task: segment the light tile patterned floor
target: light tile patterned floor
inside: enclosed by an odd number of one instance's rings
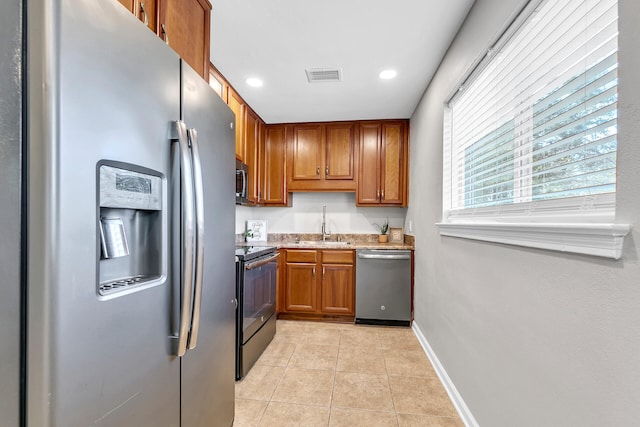
[[[236,383],[236,409],[234,427],[259,427],[363,426],[367,427],[390,426],[407,427],[464,426],[457,414],[429,361],[411,329],[344,324],[278,320],[276,336],[253,368],[243,380]]]

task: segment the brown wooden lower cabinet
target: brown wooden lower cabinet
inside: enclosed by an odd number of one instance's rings
[[[285,305],[285,311],[306,312],[317,312],[317,293],[316,264],[298,263],[292,263],[286,262]]]
[[[322,287],[321,312],[329,314],[354,315],[354,284],[354,265],[322,264]]]
[[[283,254],[285,269],[279,289],[282,293],[278,297],[281,302],[281,317],[307,317],[324,318],[328,317],[352,319],[354,315],[355,299],[355,270],[354,266],[355,250],[335,250],[283,249]]]

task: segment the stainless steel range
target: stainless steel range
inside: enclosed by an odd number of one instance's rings
[[[239,380],[245,376],[274,337],[276,330],[276,293],[277,259],[279,255],[273,246],[247,246],[236,248],[236,256],[238,260],[236,264],[236,295],[238,303],[236,322],[236,379]]]

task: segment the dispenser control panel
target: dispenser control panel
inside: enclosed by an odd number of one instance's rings
[[[100,165],[100,207],[158,210],[162,210],[162,181],[160,177],[105,165]]]

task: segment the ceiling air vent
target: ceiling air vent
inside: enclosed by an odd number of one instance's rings
[[[341,69],[316,68],[314,69],[305,69],[309,83],[324,82],[337,82],[341,81]]]

